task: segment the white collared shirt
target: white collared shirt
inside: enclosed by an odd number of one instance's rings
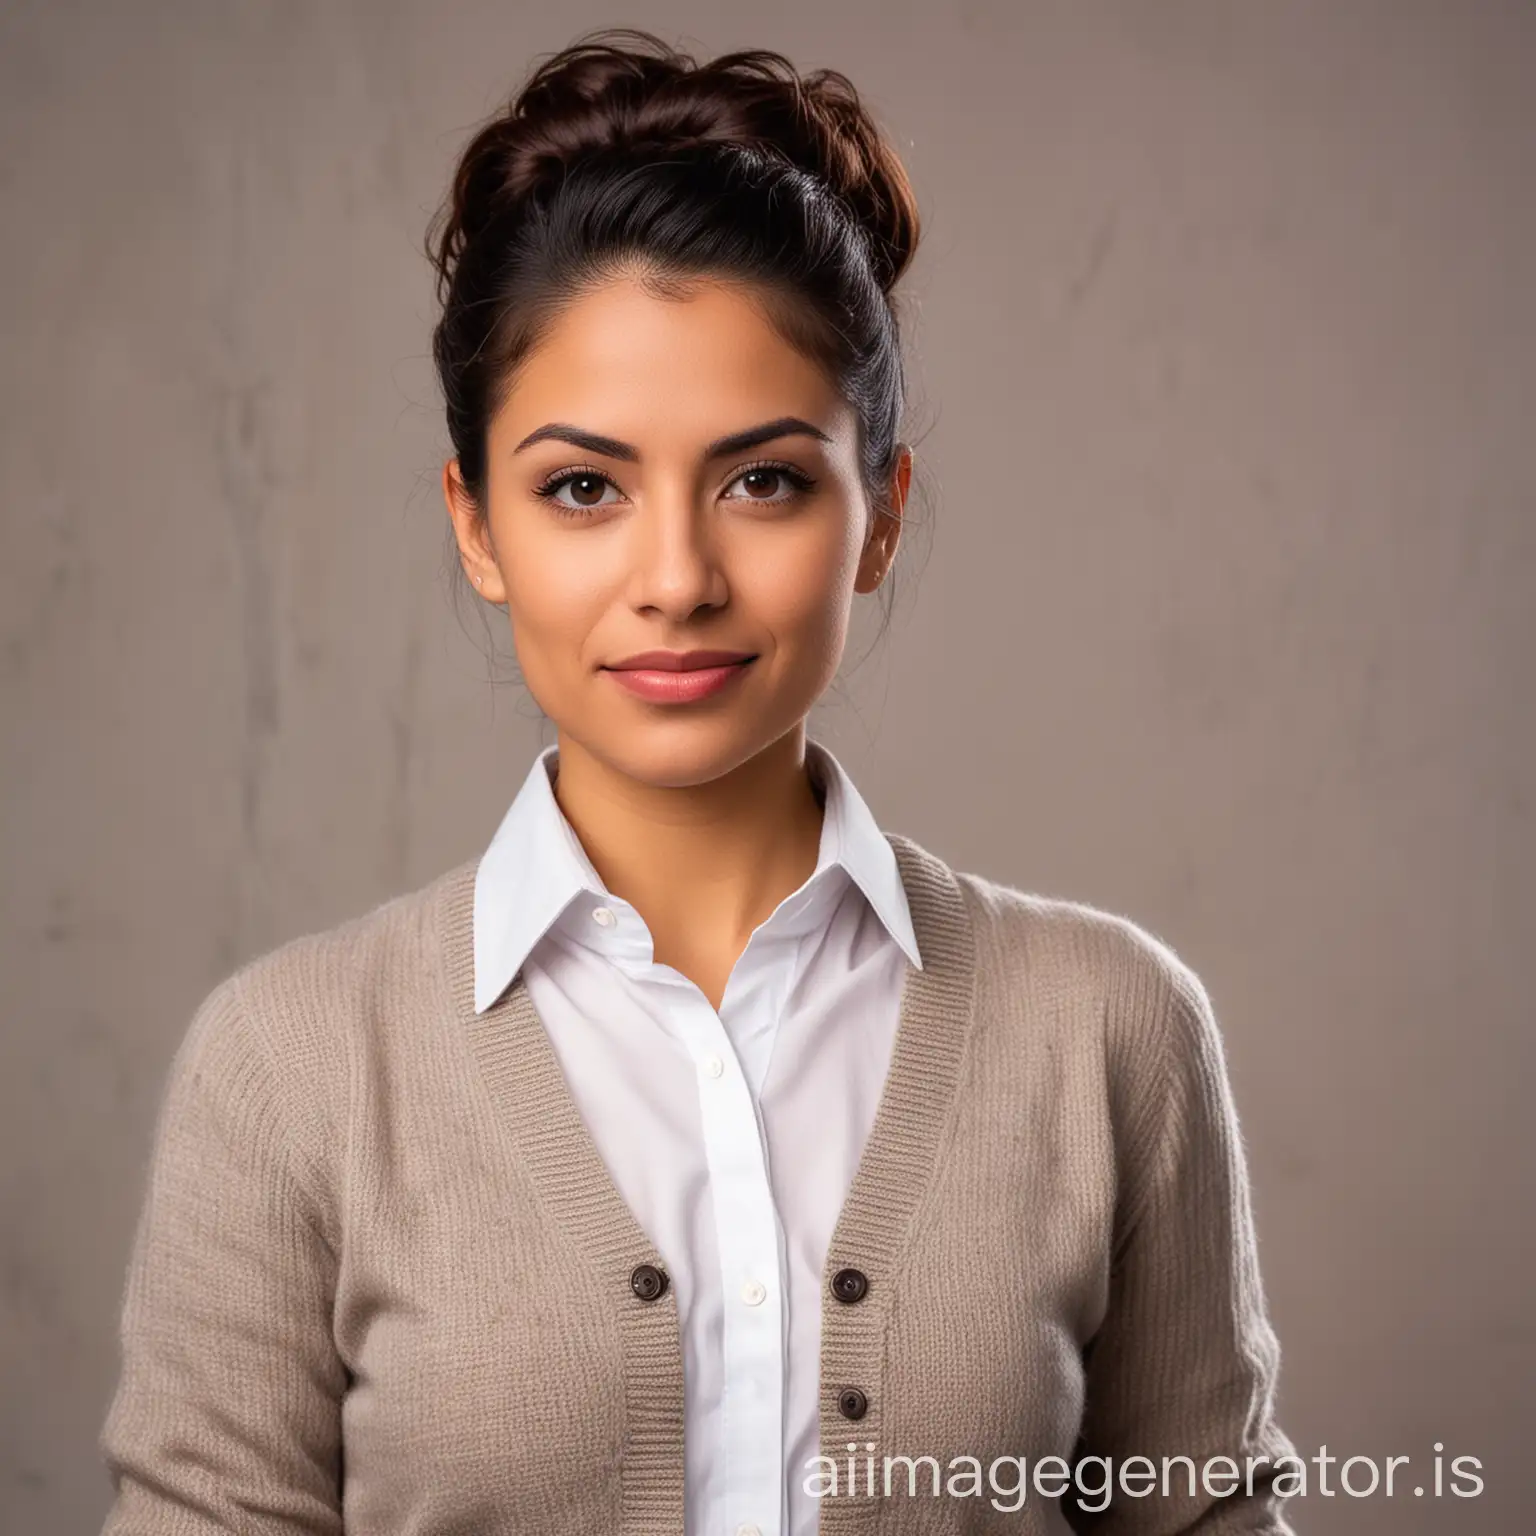
[[[826,794],[816,871],[755,930],[730,974],[718,1014],[693,982],[654,960],[652,936],[635,908],[606,890],[554,796],[558,748],[541,752],[478,866],[474,906],[475,1007],[481,1013],[500,997],[520,969],[584,1121],[620,1193],[665,1262],[681,1320],[685,1393],[685,1525],[687,1536],[815,1536],[820,1506],[803,1484],[819,1446],[820,1325],[824,1259],[887,1076],[907,966],[922,965],[894,850],[830,750],[808,739],[807,766]]]

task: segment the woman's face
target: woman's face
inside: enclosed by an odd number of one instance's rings
[[[873,516],[859,478],[855,415],[818,367],[781,339],[739,288],[700,282],[686,299],[656,298],[625,277],[573,301],[527,361],[489,429],[485,516],[466,497],[453,460],[444,469],[445,495],[466,569],[480,596],[507,607],[520,669],[537,703],[566,737],[616,770],[646,783],[675,786],[709,781],[746,761],[795,728],[835,676],[845,644],[853,594],[876,589],[894,557],[900,519]],[[752,659],[694,678],[632,669],[639,653],[722,651]],[[911,455],[903,448],[890,492],[893,511],[904,505]]]

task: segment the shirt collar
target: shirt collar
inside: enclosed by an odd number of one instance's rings
[[[551,745],[539,754],[476,868],[473,921],[476,1013],[483,1012],[501,996],[538,942],[580,896],[610,896],[561,809],[553,790],[559,747]],[[824,913],[822,896],[831,885],[824,872],[838,868],[852,880],[915,969],[923,968],[895,853],[865,801],[831,751],[813,739],[807,739],[807,767],[825,791],[824,818],[816,868],[810,880],[773,913],[777,925],[820,920]]]

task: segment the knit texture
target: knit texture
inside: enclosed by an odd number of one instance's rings
[[[223,980],[199,1006],[170,1068],[123,1297],[120,1377],[99,1441],[115,1494],[104,1536],[355,1532],[360,1536],[679,1536],[683,1529],[683,1367],[674,1294],[642,1301],[629,1282],[637,1264],[665,1265],[612,1184],[520,977],[483,1015],[473,1012],[473,859],[356,919],[285,944]],[[1271,1462],[1295,1451],[1274,1418],[1279,1348],[1266,1316],[1242,1143],[1212,1004],[1199,978],[1167,945],[1124,917],[959,873],[911,840],[891,833],[925,968],[908,972],[889,1078],[827,1256],[821,1356],[821,1441],[840,1478],[819,1505],[824,1536],[1092,1532],[1100,1536],[1290,1536]],[[996,1458],[1111,1457],[1233,1458],[1241,1476],[1233,1494],[1188,1493],[1187,1475],[1093,1513],[1066,1499],[999,1494],[986,1480]],[[832,1299],[829,1277],[847,1267],[867,1275],[867,1293],[853,1304]],[[882,1457],[934,1458],[942,1491],[920,1463],[914,1493],[903,1462],[883,1492]],[[869,1404],[855,1423],[837,1405],[851,1385]],[[950,1481],[962,1458],[976,1458],[981,1481]]]

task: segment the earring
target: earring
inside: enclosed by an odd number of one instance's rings
[[[478,575],[474,578],[477,585],[483,585],[483,576]]]

